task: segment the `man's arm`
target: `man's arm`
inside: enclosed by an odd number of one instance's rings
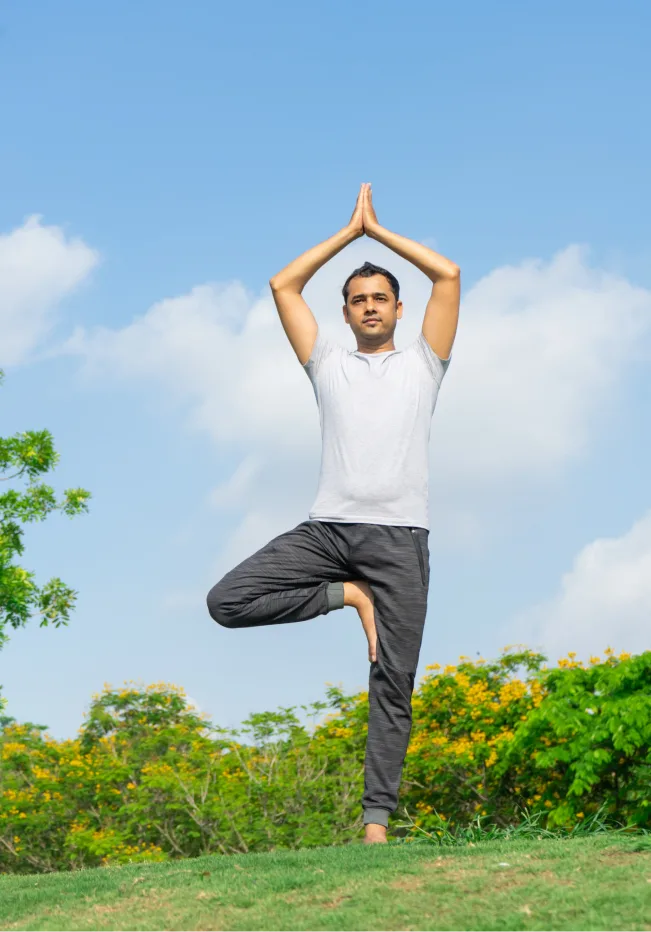
[[[314,274],[329,260],[350,243],[363,235],[362,209],[363,193],[366,186],[362,185],[358,197],[355,209],[348,225],[328,239],[304,253],[292,262],[276,275],[269,282],[282,325],[301,365],[305,365],[310,358],[317,335],[318,325],[310,309],[301,294],[304,287]]]
[[[370,186],[367,186],[364,196],[364,232],[370,237],[375,239],[415,265],[433,282],[432,292],[428,302],[422,326],[422,331],[428,343],[438,357],[445,360],[449,358],[455,338],[458,322],[460,298],[460,269],[456,264],[423,245],[388,230],[379,224],[373,207]]]

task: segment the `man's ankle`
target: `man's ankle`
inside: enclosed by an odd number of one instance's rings
[[[387,830],[385,826],[373,823],[367,823],[365,826],[364,844],[387,843]]]

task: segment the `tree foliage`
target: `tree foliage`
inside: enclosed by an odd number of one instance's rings
[[[0,647],[6,641],[9,629],[21,627],[35,614],[41,617],[41,626],[52,625],[58,626],[67,623],[77,594],[59,578],[52,578],[41,585],[37,584],[34,574],[18,563],[24,552],[24,525],[45,519],[55,511],[71,517],[87,511],[90,493],[80,488],[65,490],[61,498],[57,498],[54,489],[42,481],[42,477],[54,470],[59,460],[51,433],[46,430],[22,432],[0,440],[0,483],[16,483],[18,487],[10,487],[0,494]],[[0,385],[4,376],[0,370]]]

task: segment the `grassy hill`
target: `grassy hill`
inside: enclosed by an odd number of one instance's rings
[[[218,930],[441,930],[524,929],[651,930],[651,842],[650,838],[598,835],[566,840],[512,840],[449,848],[417,843],[367,847],[361,845],[231,857],[215,856],[143,866],[133,865],[61,874],[0,877],[0,928],[24,930]]]

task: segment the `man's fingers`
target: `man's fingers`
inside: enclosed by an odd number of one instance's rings
[[[371,183],[365,185],[364,198],[364,207],[372,214],[373,209],[372,200],[372,194]]]

